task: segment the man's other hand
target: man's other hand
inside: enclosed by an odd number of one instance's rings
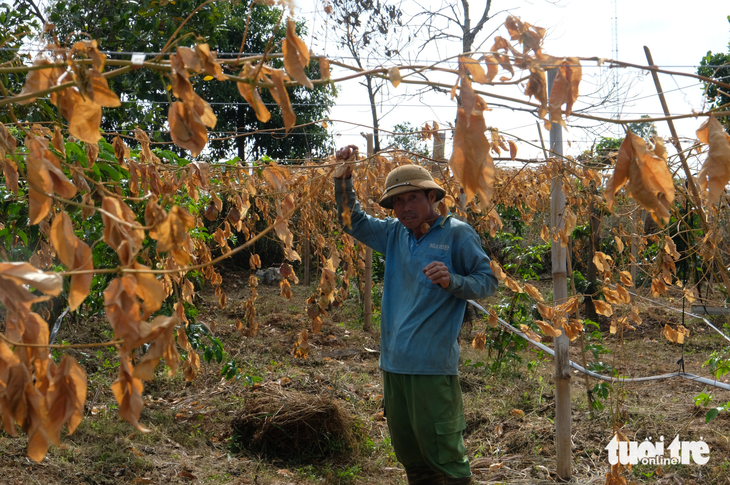
[[[424,274],[435,284],[439,284],[443,288],[447,288],[450,283],[450,274],[448,268],[444,263],[435,261],[426,266],[423,270]]]
[[[350,178],[356,161],[358,157],[359,151],[358,147],[354,145],[348,145],[337,150],[336,155],[336,162],[341,164],[337,168],[334,174],[334,178]]]

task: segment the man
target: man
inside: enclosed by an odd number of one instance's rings
[[[405,467],[409,484],[428,485],[444,484],[459,485],[471,483],[471,473],[462,436],[465,425],[458,373],[459,350],[457,340],[468,299],[480,298],[495,292],[497,284],[477,234],[470,226],[448,215],[442,218],[433,206],[446,195],[426,169],[417,165],[403,165],[389,172],[379,205],[394,211],[396,218],[376,219],[362,211],[352,188],[352,166],[357,157],[357,148],[352,145],[337,151],[337,160],[346,162],[335,171],[335,193],[340,221],[344,203],[351,209],[351,228],[345,228],[346,232],[386,257],[381,319],[381,354],[379,363],[383,374],[385,412],[396,457]]]

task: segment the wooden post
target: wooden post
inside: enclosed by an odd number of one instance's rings
[[[556,404],[555,423],[556,433],[555,438],[557,461],[557,473],[561,480],[570,480],[572,472],[571,427],[571,406],[569,342],[564,330],[561,335],[554,339],[555,353]],[[553,288],[555,302],[564,302],[568,296],[567,285],[566,248],[554,240],[551,246]],[[551,225],[557,230],[564,226],[563,214],[565,209],[565,196],[562,189],[562,181],[559,173],[554,173],[551,182]],[[557,123],[553,123],[550,132],[550,150],[557,155],[563,155],[562,127]],[[558,70],[554,68],[548,71],[548,85],[551,89]]]
[[[366,246],[365,263],[364,284],[363,313],[364,321],[363,330],[369,333],[372,329],[372,249]],[[365,201],[365,210],[371,216],[371,209],[369,200],[370,196],[370,192],[369,179],[367,175],[367,169],[369,163],[365,165],[366,170],[365,175],[366,196]],[[368,158],[373,157],[373,134],[364,134],[367,141],[367,154]]]
[[[433,152],[432,157],[433,159],[441,161],[445,159],[445,133],[437,132],[433,134]]]

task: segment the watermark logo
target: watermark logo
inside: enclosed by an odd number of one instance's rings
[[[693,462],[699,465],[705,465],[709,460],[709,447],[700,436],[700,441],[680,441],[678,434],[666,448],[669,453],[667,458],[665,451],[664,437],[662,435],[659,442],[650,442],[651,437],[642,442],[619,440],[615,435],[606,447],[609,464],[614,465],[618,464],[625,465],[648,464],[657,465],[680,464],[689,464]]]

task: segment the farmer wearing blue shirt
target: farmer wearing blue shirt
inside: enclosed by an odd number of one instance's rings
[[[357,157],[357,147],[351,145],[337,151],[337,160],[345,162],[335,171],[335,193],[340,221],[344,203],[351,209],[351,228],[345,228],[346,232],[386,257],[381,319],[381,349],[380,364],[383,374],[385,412],[396,457],[405,467],[410,485],[471,484],[471,473],[462,434],[466,426],[458,374],[459,349],[457,341],[468,299],[476,299],[492,294],[498,286],[477,234],[470,226],[448,215],[440,217],[433,205],[446,194],[426,169],[417,165],[403,165],[389,172],[379,205],[394,211],[395,217],[382,220],[367,215],[356,200],[351,178],[352,168]]]

